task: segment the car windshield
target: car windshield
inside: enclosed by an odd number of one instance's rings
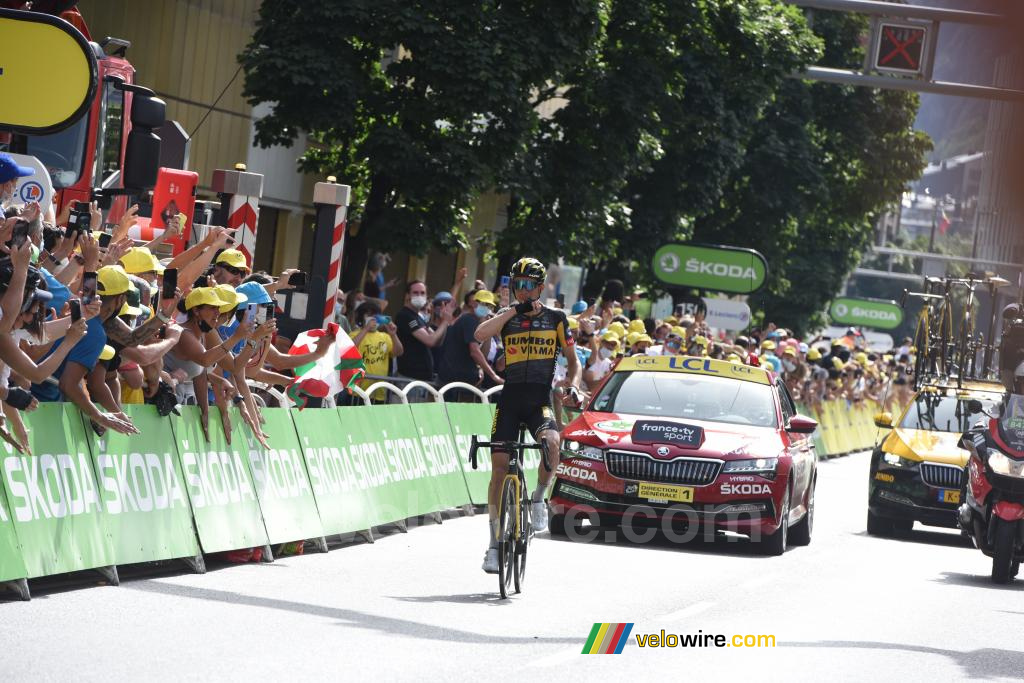
[[[55,189],[60,190],[75,184],[81,176],[85,153],[86,142],[89,130],[88,125],[89,115],[81,117],[75,124],[59,132],[46,135],[27,136],[26,153],[36,157],[48,169]]]
[[[776,409],[771,386],[745,381],[693,374],[662,372],[616,372],[603,387],[591,406],[591,410],[648,416],[668,417],[767,427],[776,427],[778,423]]]
[[[909,407],[900,424],[902,428],[959,433],[966,431],[978,418],[969,414],[966,404],[971,398],[960,398],[933,393],[921,393]],[[991,413],[997,409],[998,401],[979,397],[985,412]]]

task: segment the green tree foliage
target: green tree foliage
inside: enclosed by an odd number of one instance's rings
[[[245,94],[251,103],[272,102],[273,113],[257,122],[257,143],[264,145],[292,143],[300,131],[308,132],[314,145],[299,162],[304,171],[332,172],[354,187],[353,218],[362,222],[358,236],[348,246],[354,261],[346,265],[343,287],[358,285],[367,247],[423,253],[435,246],[448,251],[464,243],[462,231],[474,194],[493,185],[537,127],[536,100],[550,84],[562,81],[562,73],[586,57],[598,26],[598,0],[560,0],[554,3],[498,0],[264,0],[253,39],[240,58],[246,73]]]
[[[857,262],[872,236],[875,218],[885,206],[899,199],[908,182],[920,176],[930,144],[927,136],[912,129],[919,98],[911,93],[789,81],[782,86],[776,99],[760,121],[748,147],[742,168],[734,176],[718,210],[698,219],[693,238],[755,248],[766,256],[772,269],[765,291],[754,298],[769,321],[801,331],[823,322],[822,312]],[[814,31],[822,37],[826,50],[821,62],[825,66],[848,67],[864,60],[860,37],[866,29],[866,20],[853,14],[815,13]]]
[[[565,86],[567,104],[542,124],[540,133],[507,182],[515,199],[510,215],[511,229],[503,233],[499,249],[505,252],[529,251],[543,257],[562,256],[622,276],[633,260],[646,265],[660,243],[689,236],[693,218],[715,206],[731,173],[742,163],[746,144],[761,113],[787,75],[815,58],[819,47],[798,9],[770,0],[710,0],[702,2],[651,0],[644,2],[611,2],[592,58],[570,74]]]

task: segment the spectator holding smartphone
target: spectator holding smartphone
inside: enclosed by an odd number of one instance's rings
[[[404,348],[397,334],[397,326],[385,316],[381,316],[380,308],[375,301],[367,301],[358,308],[355,315],[359,331],[353,340],[363,359],[367,375],[389,376],[392,359],[403,356]],[[371,399],[375,402],[384,402],[386,398],[386,391],[382,389],[375,392]],[[360,381],[360,386],[364,389],[378,380],[368,379]]]
[[[450,296],[445,300],[440,300],[435,296],[434,307],[434,315],[439,315],[436,329],[431,329],[427,320],[421,314],[426,309],[428,301],[426,284],[415,279],[407,285],[404,306],[395,319],[398,337],[405,352],[400,354],[397,366],[399,375],[408,379],[430,382],[434,379],[435,367],[432,349],[439,348],[452,321]]]

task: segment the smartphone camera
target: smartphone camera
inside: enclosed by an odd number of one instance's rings
[[[89,203],[77,201],[73,203],[73,207],[69,215],[68,226],[68,232],[87,232],[90,230],[91,216]]]

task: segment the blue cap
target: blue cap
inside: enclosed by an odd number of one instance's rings
[[[240,309],[244,308],[249,304],[267,304],[274,303],[273,299],[262,285],[257,282],[244,282],[234,289],[238,293],[243,294],[247,297],[247,301],[239,304],[237,308]]]
[[[435,294],[433,298],[433,303],[452,301],[454,297],[449,292],[445,291],[440,291]]]
[[[573,304],[571,310],[571,314],[577,315],[585,311],[588,307],[587,301],[580,300]]]
[[[18,165],[9,154],[0,153],[0,183],[5,183],[18,178],[34,175],[36,171],[32,168]]]

